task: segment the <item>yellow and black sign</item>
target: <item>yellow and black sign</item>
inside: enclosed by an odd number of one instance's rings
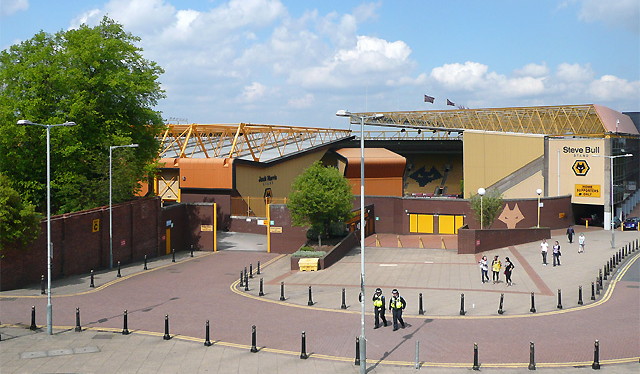
[[[572,169],[576,176],[586,176],[590,168],[586,160],[576,160],[573,165]]]
[[[94,219],[92,222],[92,232],[98,232],[100,229],[100,219]]]
[[[213,225],[206,225],[202,224],[201,227],[201,231],[211,231],[209,232],[213,231]]]
[[[576,184],[575,187],[575,196],[582,197],[590,197],[599,198],[601,195],[601,186],[599,185],[588,185]]]
[[[282,232],[282,227],[275,226],[271,226],[270,229],[270,233],[282,233],[283,231]]]

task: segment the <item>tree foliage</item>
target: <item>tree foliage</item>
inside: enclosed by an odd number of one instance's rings
[[[135,45],[140,39],[124,31],[122,26],[105,17],[95,28],[83,25],[76,29],[50,34],[41,31],[31,38],[0,52],[0,171],[11,179],[13,186],[25,200],[34,203],[40,213],[46,209],[46,130],[37,126],[17,126],[17,120],[25,119],[42,124],[59,124],[68,121],[77,122],[76,127],[51,127],[51,166],[52,212],[59,213],[91,208],[108,204],[109,146],[138,143],[140,147],[133,149],[118,149],[113,151],[113,202],[130,199],[138,186],[138,181],[145,180],[157,155],[158,145],[156,138],[163,126],[161,115],[152,109],[164,95],[158,80],[163,71],[157,64],[142,57],[140,48]]]
[[[482,216],[482,224],[483,228],[490,228],[496,217],[498,216],[503,205],[503,196],[497,189],[488,189],[482,199],[482,205],[481,202],[481,196],[477,194],[472,195],[470,199],[471,207],[475,214],[479,222]]]
[[[0,173],[0,250],[10,247],[22,247],[34,240],[38,237],[40,229],[40,222],[41,216],[35,212],[35,208],[33,205],[23,202],[17,191],[12,188],[10,179]]]
[[[320,161],[316,161],[294,180],[287,204],[292,216],[293,224],[297,226],[310,226],[320,230],[327,237],[332,222],[342,222],[350,217],[353,197],[349,183],[336,168],[323,166]]]

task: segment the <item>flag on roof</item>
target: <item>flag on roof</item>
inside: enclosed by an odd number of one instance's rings
[[[427,102],[434,103],[435,98],[427,95],[424,95],[424,102]]]
[[[447,100],[447,105],[451,106],[455,106],[455,103],[451,101],[448,99]]]

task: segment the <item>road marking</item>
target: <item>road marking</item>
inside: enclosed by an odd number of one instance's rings
[[[398,264],[379,264],[380,267],[393,267],[398,266]]]

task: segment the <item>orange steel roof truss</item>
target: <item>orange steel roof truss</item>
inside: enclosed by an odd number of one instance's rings
[[[251,124],[242,123],[238,124],[191,124],[187,125],[169,124],[162,135],[160,157],[171,157],[169,153],[181,158],[190,158],[199,153],[198,157],[213,158],[211,157],[237,158],[249,155],[253,161],[260,161],[266,150],[276,150],[280,157],[292,152],[301,151],[328,142],[351,136],[351,132],[347,130]]]
[[[449,130],[454,131],[475,130],[532,134],[557,135],[587,135],[605,134],[607,131],[596,111],[594,105],[575,105],[478,109],[441,110],[429,111],[381,112],[385,116],[379,119],[367,119],[367,124],[383,126],[423,128],[437,130]],[[371,116],[375,113],[352,113],[351,124],[359,124],[360,116]]]

